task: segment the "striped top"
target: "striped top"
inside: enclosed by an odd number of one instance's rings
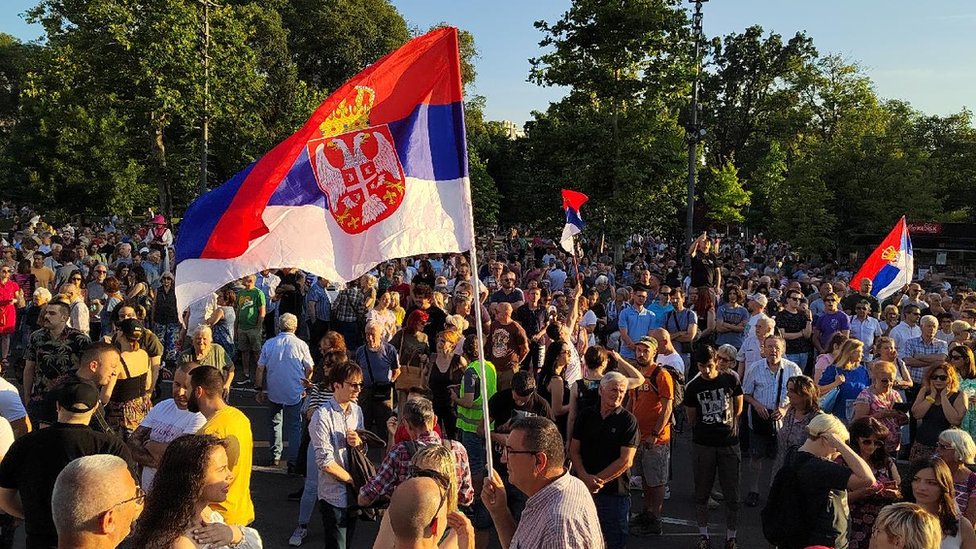
[[[566,473],[528,499],[510,545],[510,549],[604,549],[604,542],[593,498],[581,480]]]

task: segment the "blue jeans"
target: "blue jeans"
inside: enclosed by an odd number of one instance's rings
[[[353,545],[352,542],[357,521],[357,517],[350,517],[348,509],[334,506],[323,500],[319,500],[319,504],[323,520],[325,543],[325,549],[352,549]]]
[[[283,452],[282,415],[284,417],[284,435],[288,441],[288,451],[284,456],[288,463],[295,464],[301,443],[302,424],[301,411],[301,402],[291,405],[284,405],[268,401],[267,405],[269,409],[269,430],[273,437],[271,452],[273,459],[281,459]]]
[[[310,521],[315,504],[318,499],[317,491],[318,487],[319,469],[315,461],[315,449],[310,443],[307,452],[307,467],[303,492],[300,502],[299,517],[298,521],[300,525],[308,525]]]
[[[626,548],[629,532],[628,525],[631,502],[631,495],[601,494],[595,494],[594,499],[595,506],[607,549],[622,549]]]
[[[793,362],[799,366],[800,370],[803,371],[806,369],[809,353],[796,353],[794,354],[784,354],[785,358]],[[819,382],[819,380],[814,380],[815,384]]]

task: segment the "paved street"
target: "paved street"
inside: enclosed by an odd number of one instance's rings
[[[287,547],[287,540],[296,525],[299,503],[287,501],[286,495],[300,488],[303,478],[295,476],[288,476],[284,470],[256,466],[252,478],[252,490],[257,516],[254,526],[262,533],[266,548]],[[691,498],[692,486],[690,459],[690,432],[678,435],[673,456],[674,476],[671,499],[665,503],[665,532],[661,537],[641,538],[632,537],[628,547],[633,548],[663,547],[672,548],[696,547],[698,530],[694,520],[694,506]],[[267,417],[264,408],[254,403],[250,392],[235,390],[231,402],[242,409],[251,420],[256,442],[255,463],[262,464],[269,460]],[[761,532],[759,509],[742,506],[738,535],[739,547],[751,549],[766,547]],[[721,547],[720,541],[725,539],[724,515],[720,509],[711,513],[710,529],[715,547]],[[370,547],[377,528],[377,524],[361,522],[356,533],[356,547]],[[304,547],[322,547],[321,523],[316,510]],[[641,497],[634,491],[635,511],[641,504]]]

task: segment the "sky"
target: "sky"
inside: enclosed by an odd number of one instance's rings
[[[976,108],[976,11],[974,0],[943,0],[935,3],[901,0],[711,0],[704,4],[704,29],[707,36],[726,35],[756,24],[789,38],[799,31],[806,31],[821,54],[838,54],[861,65],[881,97],[903,99],[925,113],[944,115],[958,111],[964,107]],[[531,118],[531,111],[542,111],[565,94],[565,89],[540,87],[526,81],[530,65],[528,59],[539,55],[542,35],[532,24],[539,19],[554,22],[569,8],[570,0],[391,0],[410,25],[424,30],[443,21],[473,33],[480,56],[476,61],[477,77],[473,92],[487,97],[485,116],[490,120],[512,120],[520,125]],[[41,37],[41,28],[24,23],[21,13],[36,4],[36,0],[3,0],[0,9],[0,30],[26,41]]]

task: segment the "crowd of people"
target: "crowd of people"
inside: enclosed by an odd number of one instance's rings
[[[674,474],[692,474],[699,548],[736,548],[739,504],[763,508],[764,534],[781,547],[976,547],[976,474],[968,469],[976,457],[976,363],[971,335],[976,318],[976,293],[929,276],[880,301],[871,294],[871,280],[852,281],[848,265],[798,257],[785,243],[700,236],[686,249],[652,237],[633,237],[612,258],[589,246],[577,260],[543,238],[517,231],[492,242],[477,270],[465,255],[439,254],[386,261],[358,280],[341,286],[294,268],[270,269],[241,278],[179,312],[173,291],[173,234],[162,215],[133,226],[117,219],[49,226],[32,211],[4,205],[0,217],[13,225],[0,247],[0,414],[0,544],[9,547],[22,520],[28,547],[113,547],[128,536],[136,547],[262,547],[250,485],[255,446],[250,419],[229,403],[231,390],[248,391],[269,412],[270,463],[306,480],[289,498],[301,502],[289,546],[305,544],[314,508],[319,508],[327,548],[368,546],[355,526],[361,519],[381,522],[374,547],[487,547],[492,531],[502,547],[626,547],[629,537],[659,536]],[[675,437],[690,429],[691,473],[671,467]],[[725,534],[713,541],[708,514],[724,506]]]

